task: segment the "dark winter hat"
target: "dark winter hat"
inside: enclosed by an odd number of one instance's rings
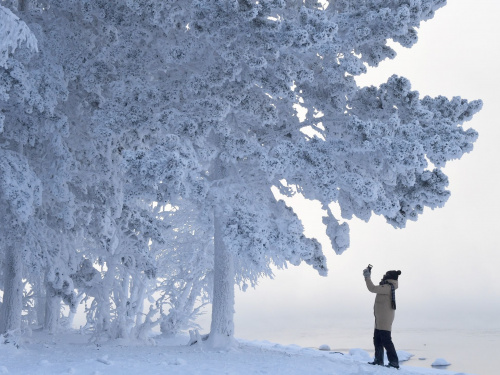
[[[390,270],[389,272],[388,270],[384,276],[384,279],[389,280],[398,280],[398,276],[402,273],[401,272],[400,270],[396,271],[394,270]]]

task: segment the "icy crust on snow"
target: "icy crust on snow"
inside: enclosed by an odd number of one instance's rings
[[[157,374],[182,375],[198,374],[209,375],[229,374],[246,375],[254,374],[287,375],[301,375],[306,374],[323,375],[383,375],[396,374],[394,369],[369,365],[365,362],[372,357],[363,349],[352,349],[347,353],[320,350],[316,348],[306,348],[296,345],[282,345],[264,341],[256,341],[238,340],[237,347],[227,350],[208,350],[206,344],[187,346],[188,336],[179,336],[170,338],[158,337],[149,345],[130,340],[113,340],[98,345],[89,343],[87,336],[70,333],[53,336],[38,332],[29,338],[19,339],[16,346],[12,344],[0,344],[0,374],[35,374],[39,375],[68,374],[104,374],[109,375],[128,374],[153,375]],[[398,374],[413,375],[457,375],[457,372],[430,368],[417,368],[403,365]]]

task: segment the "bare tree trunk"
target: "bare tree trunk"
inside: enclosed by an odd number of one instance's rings
[[[22,298],[23,288],[22,277],[23,267],[21,253],[22,252],[15,249],[13,245],[8,245],[6,248],[6,253],[3,274],[4,272],[4,287],[3,302],[0,309],[0,333],[17,330],[21,329],[22,305]]]

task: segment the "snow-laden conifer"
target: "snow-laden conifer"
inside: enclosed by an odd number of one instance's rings
[[[216,346],[229,345],[233,335],[233,279],[255,282],[260,275],[269,273],[269,265],[308,262],[321,273],[326,273],[325,259],[318,244],[303,237],[301,223],[295,215],[274,198],[270,188],[275,186],[286,195],[293,195],[294,187],[307,198],[321,201],[328,215],[324,221],[334,249],[340,254],[349,246],[349,227],[329,209],[332,203],[340,205],[343,220],[354,215],[367,221],[373,213],[386,216],[391,224],[402,228],[408,219],[413,220],[427,207],[441,207],[448,197],[446,177],[441,170],[445,162],[471,150],[477,133],[461,129],[462,123],[481,107],[480,102],[420,98],[404,77],[393,77],[379,88],[359,88],[353,77],[366,71],[366,65],[375,66],[386,58],[393,58],[396,52],[386,43],[389,38],[408,48],[417,41],[416,29],[422,21],[430,18],[446,1],[340,1],[331,3],[284,1],[235,1],[197,0],[184,5],[153,1],[132,1],[127,4],[131,10],[165,34],[168,47],[159,52],[165,68],[157,78],[168,83],[168,108],[157,112],[159,133],[168,134],[163,145],[150,149],[140,147],[127,155],[129,174],[143,177],[144,184],[155,187],[160,198],[170,198],[176,195],[198,202],[200,210],[212,212],[215,250],[212,324],[209,342]],[[304,127],[311,127],[316,135],[306,136]],[[298,108],[305,112],[304,118],[299,117]]]
[[[31,58],[26,49],[12,50],[22,39],[9,42],[10,56],[2,66],[0,91],[3,109],[2,151],[17,152],[40,182],[43,199],[29,218],[37,223],[30,227],[63,237],[61,252],[49,252],[49,238],[32,245],[44,270],[48,288],[64,300],[67,274],[87,309],[88,323],[99,337],[143,337],[146,329],[159,322],[165,333],[173,333],[196,313],[195,294],[211,296],[213,311],[209,344],[215,347],[232,345],[234,333],[234,283],[255,285],[260,277],[272,274],[272,265],[283,267],[305,261],[323,275],[328,271],[320,243],[303,235],[303,226],[294,211],[274,196],[273,189],[288,197],[298,193],[322,203],[329,239],[339,255],[349,247],[349,220],[354,216],[368,221],[372,214],[385,216],[390,224],[400,228],[428,208],[442,207],[449,195],[443,165],[471,150],[477,132],[462,127],[482,105],[457,98],[420,98],[407,79],[395,76],[379,87],[359,88],[354,77],[396,54],[386,41],[390,39],[408,48],[416,42],[419,23],[432,17],[445,0],[344,0],[333,2],[270,0],[249,1],[191,0],[180,2],[153,0],[103,1],[71,1],[51,0],[49,5],[23,9],[23,19],[37,37],[40,59]],[[143,302],[159,289],[160,297],[144,317]],[[340,206],[341,217],[335,216],[332,204]],[[153,321],[156,308],[164,321]],[[27,197],[19,207],[33,207]],[[50,262],[52,256],[59,256],[60,262]],[[3,200],[7,206],[16,200]]]

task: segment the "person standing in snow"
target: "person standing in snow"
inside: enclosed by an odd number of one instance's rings
[[[388,367],[399,368],[399,360],[391,336],[392,324],[394,320],[396,307],[395,295],[395,291],[398,287],[398,278],[402,271],[391,270],[386,272],[378,286],[374,285],[371,279],[371,266],[363,270],[363,274],[365,278],[366,285],[369,291],[376,294],[374,306],[375,323],[374,336],[373,338],[375,350],[375,356],[374,361],[369,363],[373,365],[384,365],[384,347],[389,361]]]

